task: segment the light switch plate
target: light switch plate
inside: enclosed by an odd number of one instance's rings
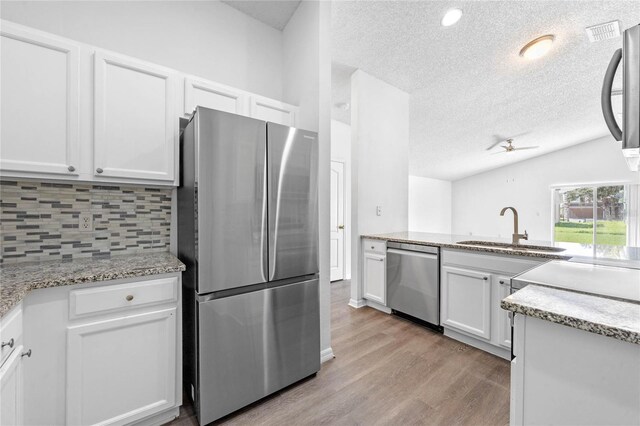
[[[89,212],[83,212],[79,214],[79,230],[82,232],[89,232],[93,231],[93,217],[91,213]]]
[[[376,212],[377,216],[382,216],[382,206],[377,206],[376,208]]]

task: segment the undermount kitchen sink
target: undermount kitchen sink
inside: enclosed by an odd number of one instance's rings
[[[556,247],[521,244],[502,243],[498,242],[482,241],[468,240],[470,241],[460,241],[456,244],[474,246],[491,247],[507,249],[529,251],[556,252],[561,252],[567,249]]]

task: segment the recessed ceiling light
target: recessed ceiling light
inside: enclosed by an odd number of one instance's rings
[[[442,18],[441,23],[442,26],[447,27],[454,25],[461,19],[463,13],[461,9],[455,8],[451,9],[449,9]]]
[[[543,56],[548,53],[551,48],[555,38],[555,35],[547,34],[530,41],[520,50],[519,55],[527,59],[537,59]]]

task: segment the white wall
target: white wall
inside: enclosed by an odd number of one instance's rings
[[[452,205],[452,182],[443,180],[410,175],[408,183],[408,230],[410,231],[451,234],[452,224],[451,225]]]
[[[319,158],[318,185],[319,219],[320,305],[321,339],[322,361],[332,359],[330,316],[330,239],[329,229],[330,195],[330,125],[331,70],[330,65],[330,20],[331,6],[329,2],[302,1],[283,32],[283,100],[300,106],[299,127],[318,132]]]
[[[520,231],[527,230],[531,240],[551,241],[552,235],[552,209],[551,186],[559,184],[593,183],[602,182],[640,182],[640,174],[630,172],[623,159],[619,143],[615,142],[609,136],[501,168],[462,179],[453,183],[452,200],[453,207],[452,226],[454,234],[465,235],[510,237],[513,232],[513,222],[511,214],[507,213],[504,218],[499,216],[500,210],[506,206],[513,206],[519,211]]]
[[[408,224],[408,151],[409,129],[409,94],[358,69],[352,76],[351,85],[352,113],[351,117],[352,143],[351,149],[352,191],[351,233],[352,243],[352,303],[358,303],[362,297],[362,291],[359,274],[360,267],[359,263],[360,235],[401,231],[407,230]],[[376,216],[376,206],[382,206],[382,216]]]
[[[44,1],[1,1],[0,10],[1,18],[92,45],[145,60],[204,78],[277,99],[282,98],[282,33],[223,3],[216,1]]]
[[[344,235],[345,255],[345,279],[351,278],[351,216],[351,127],[346,123],[331,119],[331,160],[344,163],[344,177],[345,187],[344,196],[345,200],[344,211],[344,225],[346,230]]]

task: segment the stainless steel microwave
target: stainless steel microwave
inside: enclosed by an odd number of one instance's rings
[[[623,155],[631,171],[638,171],[640,166],[640,24],[632,27],[623,32],[623,47],[615,51],[606,72],[602,89],[601,101],[604,118],[609,129],[616,140],[622,142]],[[611,106],[611,95],[613,82],[616,71],[622,60],[622,67],[623,88],[622,92],[623,112],[622,116],[621,127],[617,123]]]

